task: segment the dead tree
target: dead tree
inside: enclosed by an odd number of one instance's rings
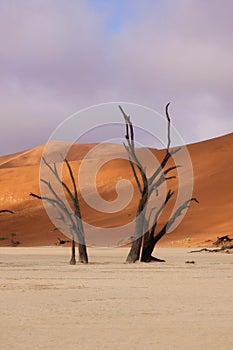
[[[18,246],[21,242],[17,240],[15,240],[16,234],[17,233],[11,233],[11,235],[10,246],[14,247]]]
[[[217,240],[212,244],[214,245],[218,247],[219,248],[212,249],[214,248],[208,249],[210,248],[203,248],[199,250],[195,250],[189,252],[191,253],[200,252],[206,251],[207,252],[217,252],[226,251],[228,254],[233,248],[233,243],[232,245],[233,238],[230,238],[229,235],[224,235],[226,236],[217,237]]]
[[[56,211],[59,215],[59,219],[68,227],[71,235],[72,243],[72,252],[70,262],[71,266],[76,264],[75,247],[75,241],[78,241],[79,262],[84,263],[88,263],[88,258],[85,240],[85,236],[84,231],[80,208],[77,188],[72,169],[67,159],[63,160],[68,170],[69,176],[72,184],[73,190],[70,189],[68,185],[64,182],[58,173],[56,162],[52,165],[47,162],[45,158],[42,158],[45,165],[58,183],[61,184],[66,194],[72,203],[73,211],[68,207],[70,205],[65,203],[61,198],[54,188],[50,181],[43,179],[40,180],[47,188],[50,195],[48,196],[40,196],[31,192],[29,195],[38,199],[43,200],[49,203]]]
[[[191,201],[198,201],[194,198],[191,198],[185,201],[176,211],[160,231],[156,233],[157,222],[166,205],[173,196],[174,192],[170,190],[167,193],[165,200],[155,214],[153,214],[154,210],[152,207],[148,215],[148,202],[154,192],[158,196],[159,187],[165,182],[176,177],[177,176],[169,176],[168,174],[179,167],[179,165],[174,165],[166,168],[168,161],[181,149],[179,148],[171,149],[170,118],[168,110],[169,104],[167,104],[166,107],[167,129],[167,145],[165,154],[159,166],[150,177],[147,175],[146,170],[136,154],[135,145],[134,128],[129,116],[124,111],[120,105],[119,107],[125,121],[126,132],[125,136],[126,142],[124,145],[127,152],[129,161],[137,186],[140,196],[137,208],[135,230],[132,245],[126,261],[129,263],[133,263],[140,259],[142,262],[163,261],[152,256],[152,253],[157,242],[163,237],[174,222],[181,214],[184,209],[188,207]],[[150,225],[151,218],[153,218],[153,223]]]
[[[212,244],[218,246],[220,245],[224,245],[222,244],[228,243],[232,241],[233,241],[233,239],[228,236],[230,235],[224,235],[226,236],[217,237],[217,240]]]
[[[57,236],[58,242],[57,246],[58,245],[63,245],[67,243],[70,243],[70,240],[65,240],[61,239],[58,237]]]
[[[212,249],[207,248],[203,248],[199,250],[193,250],[188,253],[190,253],[205,252],[203,251],[208,252],[220,252],[224,251],[228,253],[233,249],[233,245],[232,244],[230,245],[224,245],[218,248]]]

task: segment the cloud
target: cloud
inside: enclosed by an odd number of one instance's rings
[[[45,142],[52,131],[63,119],[77,110],[97,103],[120,100],[143,104],[162,112],[166,102],[172,101],[171,109],[174,123],[187,142],[191,142],[229,132],[233,130],[233,118],[229,111],[233,110],[232,94],[233,82],[233,52],[231,35],[233,28],[231,17],[233,6],[231,1],[208,0],[204,2],[200,0],[126,1],[127,5],[122,7],[122,2],[102,2],[102,6],[96,7],[93,1],[67,1],[63,0],[37,1],[23,0],[19,1],[0,1],[0,75],[0,106],[1,129],[0,150],[2,154],[16,151]]]
[[[148,105],[159,108],[169,100],[173,102],[175,122],[188,142],[201,138],[211,137],[210,133],[205,134],[200,131],[203,118],[207,116],[209,120],[214,119],[224,120],[224,128],[214,129],[212,136],[232,130],[233,123],[232,117],[228,112],[232,104],[231,93],[233,86],[233,53],[231,35],[233,25],[229,15],[233,9],[233,4],[229,1],[220,2],[214,1],[187,1],[177,0],[175,1],[164,1],[163,6],[156,5],[149,8],[140,8],[141,14],[136,26],[131,25],[123,30],[118,42],[118,51],[123,52],[121,63],[121,71],[125,72],[125,79],[131,96],[135,95],[137,102],[142,102],[146,101]]]

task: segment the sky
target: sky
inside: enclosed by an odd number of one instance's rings
[[[173,124],[187,144],[233,132],[233,101],[232,97],[233,85],[233,47],[232,43],[233,23],[232,19],[233,7],[233,0],[112,0],[0,0],[0,115],[1,121],[0,154],[9,154],[45,143],[55,128],[66,118],[79,110],[97,104],[115,101],[124,101],[142,105],[163,113],[167,102],[171,102],[170,110]]]

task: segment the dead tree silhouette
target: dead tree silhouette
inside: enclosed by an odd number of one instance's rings
[[[76,264],[75,247],[75,238],[78,242],[79,262],[84,263],[88,263],[88,258],[85,240],[85,237],[80,208],[77,188],[72,169],[67,159],[64,159],[64,162],[68,171],[69,177],[72,184],[73,189],[71,190],[68,185],[64,182],[58,173],[56,163],[53,163],[53,165],[49,164],[44,157],[42,159],[45,165],[53,176],[56,181],[61,185],[68,197],[71,202],[73,207],[73,211],[70,211],[67,204],[63,201],[50,182],[44,179],[39,179],[47,188],[50,195],[48,196],[42,196],[35,194],[31,192],[29,195],[38,199],[43,200],[47,202],[56,210],[59,215],[59,219],[68,227],[72,238],[72,251],[71,255],[70,264],[72,265]]]
[[[156,233],[157,224],[160,215],[163,211],[165,207],[174,194],[174,191],[169,190],[167,193],[166,198],[158,210],[154,213],[154,208],[151,209],[149,213],[147,213],[148,201],[154,192],[158,195],[159,188],[163,183],[176,178],[174,175],[168,176],[169,173],[179,167],[179,165],[175,165],[167,167],[168,161],[181,149],[179,148],[170,149],[171,141],[169,107],[169,103],[168,103],[165,110],[167,121],[167,145],[164,156],[159,167],[154,170],[153,174],[149,177],[146,172],[141,161],[139,159],[135,147],[134,127],[128,115],[124,112],[123,108],[119,106],[120,110],[123,115],[125,122],[126,133],[125,136],[126,143],[124,145],[127,152],[130,164],[137,186],[140,196],[137,209],[136,218],[135,230],[132,245],[126,261],[129,263],[133,263],[140,259],[142,262],[163,261],[152,256],[152,253],[156,244],[166,233],[185,208],[187,208],[192,201],[198,202],[196,198],[191,198],[185,201],[176,211],[160,231]],[[149,226],[150,221],[153,217],[153,222],[151,226]]]

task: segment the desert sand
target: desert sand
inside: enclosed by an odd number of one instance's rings
[[[103,349],[176,349],[185,350],[208,349],[229,350],[233,348],[232,327],[233,323],[232,308],[232,291],[233,287],[232,272],[232,254],[220,253],[198,253],[188,254],[188,248],[158,248],[156,256],[166,259],[166,263],[145,264],[141,263],[130,265],[123,263],[128,252],[128,248],[102,249],[89,249],[90,265],[68,265],[70,249],[62,247],[47,247],[17,248],[0,248],[0,289],[1,325],[0,348],[6,350],[35,350],[80,349],[84,350]],[[196,264],[184,264],[188,260],[194,260]]]
[[[183,221],[172,234],[166,235],[159,243],[165,246],[184,246],[189,241],[189,245],[206,245],[208,240],[215,241],[217,237],[228,234],[233,235],[233,183],[232,179],[233,169],[233,155],[232,151],[233,141],[233,133],[206,141],[193,144],[188,146],[193,166],[194,178],[194,186],[193,195],[200,201],[199,205],[192,204]],[[62,236],[59,232],[53,231],[54,224],[49,220],[41,202],[29,196],[30,192],[39,193],[39,165],[43,149],[43,145],[33,149],[15,154],[0,157],[0,209],[8,209],[15,210],[16,215],[1,215],[0,236],[7,239],[0,241],[0,246],[8,246],[12,232],[16,233],[16,239],[20,242],[20,246],[40,246],[57,244],[57,235]],[[104,149],[95,155],[98,159],[107,155],[115,159],[101,168],[97,177],[97,188],[101,196],[106,200],[111,201],[117,197],[116,184],[122,177],[133,182],[133,175],[127,160],[121,159],[123,145],[105,145]],[[106,214],[93,210],[81,197],[81,208],[83,219],[90,224],[102,227],[117,227],[130,221],[135,215],[137,208],[138,191],[136,190],[133,199],[125,210],[111,214]],[[72,168],[77,171],[83,158],[96,144],[87,145],[83,144],[74,144],[68,155]],[[91,171],[97,159],[90,159],[88,164],[87,173]],[[165,151],[151,150],[160,160]],[[57,151],[58,145],[55,141],[53,152]],[[168,185],[175,189],[175,185],[172,180]],[[161,226],[165,221],[161,217]]]

